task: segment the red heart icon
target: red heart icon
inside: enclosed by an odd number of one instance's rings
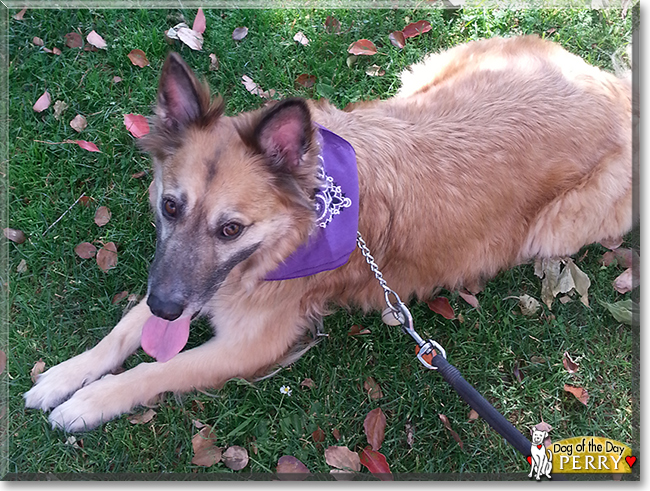
[[[542,447],[542,445],[540,444],[536,446],[538,447],[536,448],[541,449]]]
[[[527,456],[526,459],[528,461],[529,465],[532,465],[532,458],[531,456]]]
[[[635,456],[629,456],[625,457],[625,459],[631,469],[637,459]]]

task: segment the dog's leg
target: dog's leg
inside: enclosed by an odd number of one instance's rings
[[[109,334],[91,349],[51,368],[39,376],[35,385],[24,395],[26,407],[48,410],[58,405],[80,388],[94,381],[117,367],[140,346],[140,340],[143,324],[152,315],[145,299],[131,309]]]

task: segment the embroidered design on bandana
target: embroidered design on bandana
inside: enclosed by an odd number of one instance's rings
[[[326,228],[334,216],[340,214],[342,208],[348,208],[353,205],[351,199],[345,196],[342,191],[340,186],[336,185],[333,178],[325,173],[323,166],[323,157],[319,155],[321,166],[318,170],[318,177],[324,184],[315,195],[315,209],[317,216],[317,223],[319,227]]]

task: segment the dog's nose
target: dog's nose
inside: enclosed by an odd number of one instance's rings
[[[155,295],[151,293],[150,294],[146,302],[155,316],[171,321],[177,319],[182,313],[184,309],[183,305],[170,301],[164,301]]]

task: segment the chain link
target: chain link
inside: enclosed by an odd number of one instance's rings
[[[382,274],[372,255],[360,233],[361,232],[357,232],[357,244],[366,261],[369,265],[371,270],[380,284],[384,292],[385,299],[388,306],[392,311],[397,319],[401,312],[400,305],[403,303],[397,293],[388,287],[387,283],[384,279]],[[391,302],[391,295],[395,298],[395,303]]]

